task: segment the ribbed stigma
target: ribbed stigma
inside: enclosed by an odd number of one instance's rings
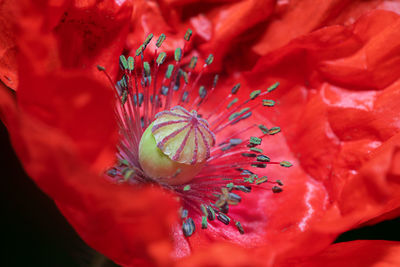
[[[267,136],[279,133],[281,128],[253,124],[243,127],[241,123],[252,116],[252,112],[256,107],[272,108],[276,101],[263,98],[279,86],[278,82],[265,90],[256,90],[250,93],[247,99],[241,100],[236,95],[241,86],[237,84],[231,89],[225,98],[216,105],[212,111],[202,108],[211,98],[218,82],[217,74],[210,86],[200,84],[202,76],[213,60],[213,55],[209,56],[200,68],[195,68],[199,58],[193,56],[187,64],[182,64],[187,43],[193,33],[189,29],[184,37],[186,42],[183,48],[176,48],[173,58],[167,66],[162,66],[167,59],[167,53],[159,51],[166,37],[162,34],[151,48],[152,33],[147,37],[142,45],[137,49],[136,54],[128,57],[122,55],[119,61],[121,69],[121,78],[115,85],[104,67],[98,66],[99,70],[104,72],[115,91],[116,101],[115,111],[120,133],[117,156],[117,163],[106,172],[106,176],[115,183],[145,184],[152,183],[172,192],[180,198],[182,206],[180,210],[183,234],[188,238],[196,231],[208,229],[208,224],[234,224],[240,234],[244,234],[247,226],[236,220],[234,214],[230,214],[230,207],[241,203],[242,197],[256,189],[268,189],[275,194],[282,191],[283,182],[257,173],[268,165],[279,165],[283,167],[290,167],[291,163],[287,161],[273,162],[260,147]],[[160,172],[161,168],[150,175],[151,171],[143,165],[158,165],[141,145],[145,136],[153,140],[160,157],[167,157],[172,163],[166,169],[169,173]],[[258,127],[260,132],[258,136],[248,136],[247,132]],[[234,134],[220,140],[223,133],[228,130]],[[146,52],[150,49],[154,55],[149,61]],[[185,167],[189,165],[189,171],[185,172]],[[192,170],[190,166],[196,166],[197,170]]]

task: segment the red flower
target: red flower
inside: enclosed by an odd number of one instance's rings
[[[259,1],[247,1],[219,4],[187,3],[171,0],[160,6],[153,2],[135,3],[132,17],[129,2],[119,5],[109,1],[65,1],[57,6],[27,1],[18,7],[18,89],[16,98],[5,87],[0,90],[0,117],[8,127],[14,147],[26,170],[44,192],[53,198],[64,215],[87,243],[122,265],[164,265],[201,266],[213,264],[218,266],[291,265],[349,264],[358,265],[385,260],[398,263],[398,242],[368,241],[329,245],[337,235],[354,227],[399,216],[400,198],[397,193],[399,176],[399,78],[400,20],[398,4],[385,1],[352,2],[348,1],[329,1],[318,6],[310,1],[296,1],[292,3],[267,1],[261,5]],[[283,134],[272,136],[265,140],[263,148],[273,160],[291,160],[295,165],[291,169],[267,168],[268,177],[284,177],[285,190],[278,195],[260,191],[247,195],[235,212],[249,233],[242,236],[235,228],[221,227],[211,230],[199,230],[186,240],[179,230],[172,230],[178,208],[173,196],[158,188],[117,185],[106,180],[99,173],[113,162],[118,135],[113,110],[113,94],[102,77],[94,70],[96,65],[106,66],[113,78],[118,68],[114,62],[124,47],[135,50],[149,31],[159,34],[164,31],[175,48],[188,25],[194,30],[194,36],[187,53],[205,55],[215,50],[216,68],[226,71],[209,103],[220,101],[236,80],[242,81],[241,96],[249,94],[250,88],[263,89],[277,81],[282,85],[269,96],[277,102],[276,108],[253,112],[253,121],[269,127],[279,125]],[[180,260],[171,259],[172,250],[179,256],[192,254]],[[2,41],[2,50],[13,46],[11,42]],[[11,29],[4,22],[2,28]],[[171,242],[171,230],[175,233]],[[245,249],[251,243],[251,250]]]

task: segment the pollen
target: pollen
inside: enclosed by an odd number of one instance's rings
[[[241,87],[240,82],[231,88],[219,88],[226,91],[226,96],[218,101],[211,111],[203,107],[212,98],[220,77],[216,75],[212,82],[203,84],[203,75],[208,67],[213,62],[214,56],[210,55],[198,67],[199,58],[195,57],[188,59],[185,55],[187,44],[194,33],[189,29],[184,37],[185,45],[181,48],[177,48],[170,59],[165,52],[159,50],[167,37],[162,33],[152,47],[151,56],[147,55],[154,35],[150,33],[134,54],[129,56],[121,55],[119,61],[121,71],[119,80],[115,83],[104,66],[98,66],[98,70],[104,73],[115,93],[115,115],[119,128],[120,140],[117,146],[116,163],[105,172],[104,177],[110,181],[125,186],[139,186],[154,185],[175,195],[181,202],[181,225],[182,233],[187,239],[198,231],[203,231],[220,226],[231,225],[236,228],[239,234],[246,234],[246,221],[238,222],[233,206],[241,205],[242,199],[255,190],[265,190],[270,194],[283,192],[283,182],[277,177],[268,177],[266,166],[287,167],[293,166],[289,161],[273,161],[260,146],[268,141],[268,137],[279,133],[281,129],[276,126],[269,128],[261,124],[248,123],[255,108],[271,108],[279,103],[272,99],[263,98],[278,87],[279,83],[273,84],[268,88],[254,90],[248,94],[248,99],[236,96]]]

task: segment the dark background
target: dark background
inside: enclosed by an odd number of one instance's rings
[[[86,245],[59,212],[54,204],[29,178],[22,168],[10,144],[6,128],[0,122],[0,168],[2,205],[1,228],[2,255],[0,259],[0,265],[5,267],[12,266],[75,266],[111,267],[116,265],[109,260]],[[350,231],[340,235],[336,242],[341,242],[359,239],[374,240],[393,240],[400,241],[400,218],[383,222],[379,224]]]

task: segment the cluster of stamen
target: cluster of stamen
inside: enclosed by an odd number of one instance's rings
[[[135,56],[120,56],[121,78],[115,85],[103,66],[97,67],[106,74],[114,89],[117,103],[115,110],[120,133],[117,156],[118,162],[106,172],[106,176],[119,183],[147,184],[152,183],[171,191],[181,199],[182,206],[180,210],[183,234],[187,237],[191,236],[197,227],[195,221],[201,222],[201,228],[205,229],[216,220],[228,226],[233,221],[241,235],[245,232],[240,222],[228,215],[230,206],[240,204],[243,193],[250,193],[255,188],[268,188],[274,193],[281,193],[283,184],[280,180],[272,180],[264,176],[258,176],[257,170],[275,164],[287,167],[292,166],[288,161],[272,162],[260,147],[265,136],[276,134],[281,131],[279,127],[267,128],[266,126],[253,124],[247,127],[232,131],[231,135],[223,140],[218,140],[219,134],[252,116],[252,110],[261,105],[269,107],[275,106],[275,101],[268,99],[256,101],[278,87],[278,82],[264,91],[257,90],[250,93],[249,98],[241,102],[236,96],[241,84],[235,85],[224,100],[219,103],[211,113],[202,108],[210,98],[217,85],[218,78],[217,74],[209,89],[199,83],[206,69],[213,62],[213,55],[209,56],[199,71],[195,72],[197,57],[192,57],[188,64],[182,65],[186,44],[190,39],[192,31],[188,30],[184,38],[187,42],[183,48],[176,48],[174,55],[174,63],[162,68],[167,53],[158,51],[166,37],[162,33],[155,45],[154,58],[145,62],[147,48],[154,35],[150,34],[136,52]],[[160,178],[149,174],[140,162],[139,148],[142,136],[149,126],[158,149],[171,160],[180,164],[193,165],[203,163],[201,170],[182,183],[167,182],[174,176]],[[261,135],[246,137],[246,132],[258,126]],[[159,73],[162,69],[166,72],[162,78]]]

